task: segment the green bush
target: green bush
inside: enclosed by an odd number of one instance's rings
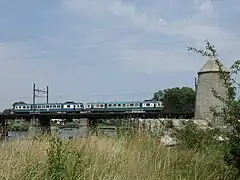
[[[237,92],[237,88],[239,85],[234,78],[235,75],[237,75],[240,69],[240,60],[236,60],[233,64],[227,73],[223,68],[223,64],[219,58],[214,45],[213,45],[206,39],[206,50],[199,50],[190,46],[189,50],[196,52],[201,55],[213,59],[219,67],[219,76],[223,83],[223,86],[227,88],[226,98],[221,96],[216,89],[212,88],[212,91],[215,97],[222,101],[224,105],[221,112],[216,112],[213,106],[211,109],[214,116],[222,119],[225,125],[228,125],[234,129],[231,132],[227,133],[228,140],[226,142],[224,159],[230,166],[234,166],[238,171],[236,178],[240,178],[240,120],[239,122],[240,116],[239,112],[240,110],[240,97],[236,98]]]
[[[10,131],[28,131],[29,127],[29,123],[25,121],[21,120],[13,120],[9,121],[7,127],[9,132]]]

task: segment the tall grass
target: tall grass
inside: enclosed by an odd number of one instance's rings
[[[146,180],[167,179],[175,180],[188,179],[200,180],[227,179],[232,179],[232,169],[226,166],[222,160],[214,155],[201,153],[195,151],[164,147],[159,141],[159,139],[146,134],[136,134],[131,136],[119,136],[112,138],[100,136],[90,136],[79,139],[67,140],[62,140],[52,137],[45,137],[41,139],[31,141],[23,140],[8,142],[2,145],[0,149],[0,179],[4,179],[45,180],[81,180],[85,179],[90,180],[133,180],[142,179]]]

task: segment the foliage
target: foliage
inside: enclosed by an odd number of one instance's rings
[[[25,122],[27,121],[21,120],[12,120],[8,121],[8,131],[20,131],[18,132],[23,131],[27,131],[29,128],[29,123]]]
[[[190,120],[186,122],[182,121],[183,127],[179,129],[174,128],[175,132],[174,134],[177,139],[181,142],[181,147],[186,148],[190,150],[195,150],[199,152],[203,152],[206,153],[210,151],[211,154],[215,151],[219,151],[218,150],[222,152],[225,146],[224,142],[221,143],[218,139],[219,136],[224,136],[224,132],[223,134],[220,129],[207,127],[200,127],[195,123],[191,120]]]
[[[26,104],[26,103],[22,101],[17,101],[19,102],[15,102],[14,101],[13,106],[19,104]]]
[[[7,114],[5,115],[11,114],[12,110],[10,109],[4,109],[3,114]]]
[[[224,69],[221,61],[219,58],[214,45],[212,45],[207,39],[206,42],[206,47],[205,45],[206,50],[199,50],[191,46],[188,50],[196,52],[201,55],[204,56],[211,58],[216,62],[219,68],[219,76],[222,81],[223,79],[223,84],[227,89],[228,90],[226,96],[226,98],[221,97],[215,89],[211,89],[215,97],[219,99],[224,103],[224,107],[222,108],[222,112],[216,112],[213,108],[212,110],[214,115],[219,118],[223,120],[226,125],[228,125],[234,129],[229,133],[227,133],[228,140],[227,142],[228,144],[225,155],[225,160],[230,164],[235,166],[238,170],[238,176],[237,174],[238,178],[240,174],[240,121],[239,123],[240,115],[240,98],[236,96],[236,92],[237,88],[239,85],[233,77],[233,75],[237,75],[240,69],[240,60],[236,60],[228,72]]]
[[[158,100],[162,101],[165,108],[167,110],[170,112],[182,112],[180,113],[189,112],[193,112],[194,110],[195,102],[195,98],[196,94],[194,90],[193,89],[189,87],[185,87],[179,88],[180,87],[176,87],[174,88],[170,88],[162,90],[155,92],[153,96],[153,100]]]
[[[125,180],[146,179],[150,180],[159,179],[187,179],[210,180],[214,179],[229,180],[233,178],[231,167],[226,167],[223,160],[209,154],[201,154],[191,150],[187,150],[170,149],[161,145],[158,139],[148,135],[136,134],[130,138],[126,136],[111,138],[101,137],[87,137],[70,141],[46,137],[41,140],[29,141],[18,141],[5,143],[0,150],[1,164],[0,168],[1,174],[1,179],[36,179],[34,180],[47,179],[51,180],[58,179],[62,180],[89,179],[108,180],[117,179]]]

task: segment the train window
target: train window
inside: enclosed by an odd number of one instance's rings
[[[109,107],[113,106],[111,105],[113,104],[108,104]]]
[[[58,105],[57,104],[57,108],[60,108],[62,106]]]
[[[118,105],[114,104],[112,105],[115,107]]]
[[[56,105],[53,105],[53,108],[56,108]]]
[[[134,104],[130,104],[130,106],[134,106]]]
[[[125,104],[122,104],[123,107],[125,107]]]
[[[27,107],[23,106],[24,109]]]
[[[67,108],[70,108],[70,105],[67,105]]]
[[[150,106],[150,103],[147,103],[146,106]]]
[[[15,109],[18,109],[18,106],[15,106]]]
[[[118,104],[118,107],[121,107],[121,104]]]
[[[47,105],[46,108],[49,108],[49,105]]]

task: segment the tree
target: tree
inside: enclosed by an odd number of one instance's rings
[[[26,103],[22,101],[17,101],[19,102],[15,102],[14,101],[13,106],[19,104],[26,104]]]
[[[165,110],[169,111],[170,112],[176,112],[183,113],[192,112],[194,111],[195,103],[195,99],[196,95],[195,91],[191,88],[190,87],[186,87],[178,88],[180,87],[176,87],[174,88],[170,88],[162,90],[155,92],[153,96],[153,100],[155,100],[162,101],[165,108]]]
[[[189,47],[188,50],[195,52],[200,55],[212,58],[217,64],[219,68],[219,76],[222,81],[223,79],[223,84],[227,89],[227,98],[223,98],[219,96],[216,90],[212,89],[214,96],[222,101],[224,105],[221,112],[216,112],[213,108],[212,111],[214,116],[220,118],[224,121],[225,125],[229,125],[232,129],[231,131],[227,133],[227,139],[226,143],[227,143],[225,155],[224,160],[231,165],[235,166],[238,171],[236,178],[240,178],[240,120],[239,122],[240,116],[240,98],[236,96],[236,90],[239,85],[233,77],[233,75],[237,75],[240,69],[240,60],[236,60],[231,67],[229,72],[224,71],[222,67],[222,63],[218,56],[214,45],[213,45],[207,40],[205,40],[206,43],[205,50],[199,50],[193,47]]]
[[[8,115],[9,114],[11,114],[12,110],[10,109],[4,109],[5,110],[1,113]]]

